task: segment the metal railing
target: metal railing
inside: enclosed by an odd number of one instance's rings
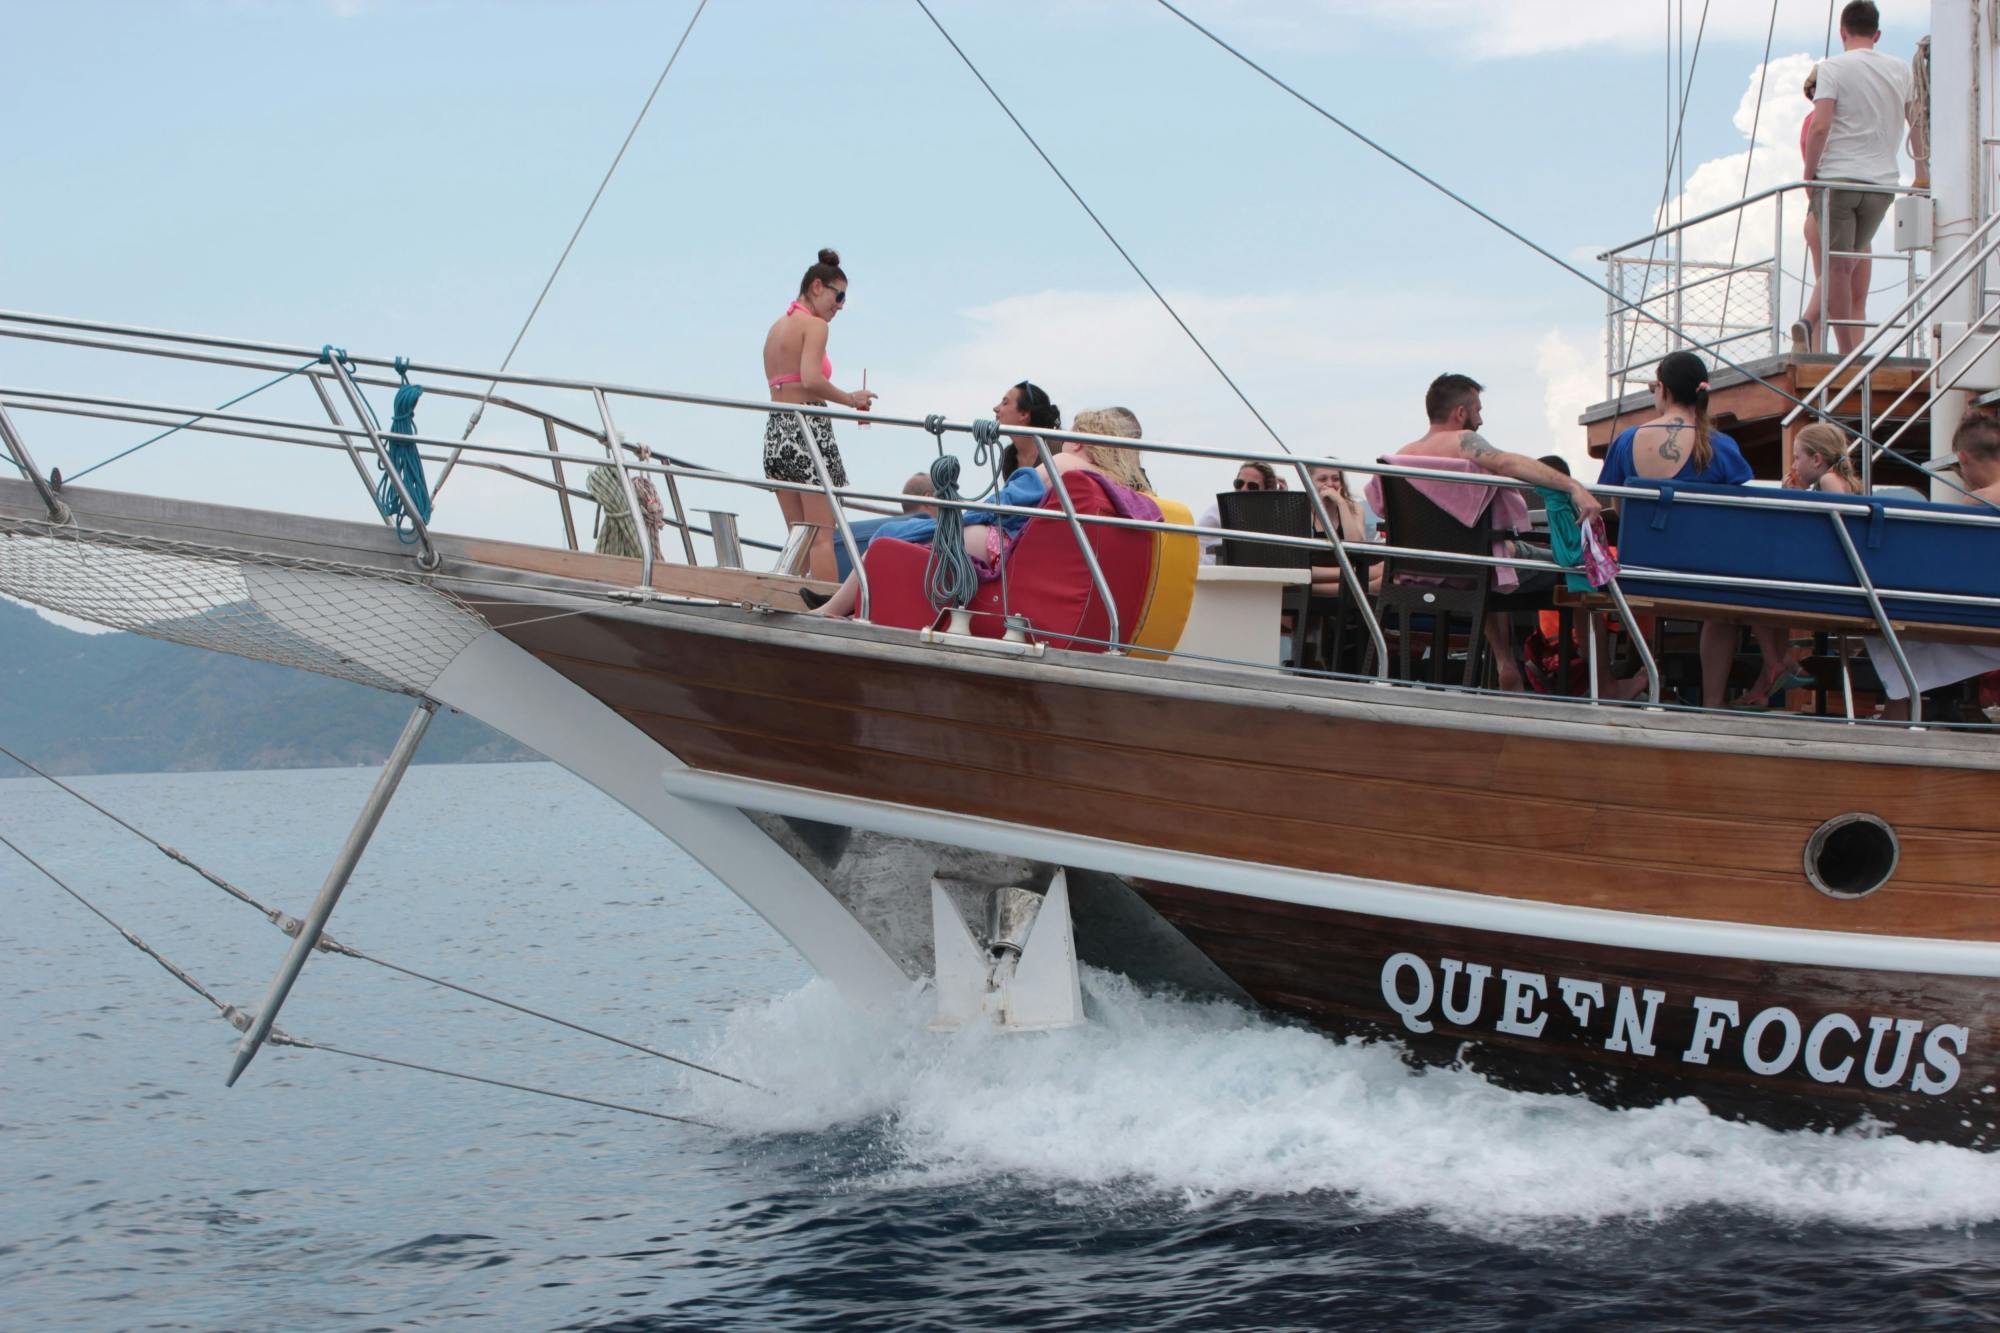
[[[814,484],[738,476],[661,454],[644,461],[620,436],[612,404],[673,404],[767,415],[775,411],[845,421],[921,433],[926,453],[949,434],[974,436],[975,424],[738,399],[641,387],[409,362],[401,368],[424,377],[427,392],[476,400],[488,380],[519,390],[563,393],[588,399],[602,425],[598,430],[514,396],[491,396],[489,406],[520,414],[542,438],[536,446],[413,435],[396,437],[415,446],[425,463],[478,467],[555,492],[562,506],[567,543],[577,545],[569,500],[590,497],[563,482],[563,465],[611,466],[626,504],[643,534],[634,476],[657,476],[675,497],[673,518],[688,565],[699,563],[681,501],[678,484],[722,485],[754,491],[818,494],[831,505],[840,537],[859,575],[863,619],[869,612],[865,560],[844,511],[878,502],[893,507],[907,497],[836,485],[809,428],[802,430],[815,462]],[[61,497],[38,468],[9,410],[116,421],[344,452],[355,462],[372,501],[374,483],[362,465],[361,442],[387,462],[361,396],[364,387],[393,387],[397,382],[377,373],[392,362],[352,355],[353,370],[318,362],[311,350],[0,311],[0,336],[53,342],[94,351],[155,356],[257,370],[291,370],[251,358],[273,355],[316,362],[298,373],[310,382],[329,420],[199,408],[98,394],[0,387],[0,442],[56,515]],[[1050,454],[1068,440],[1227,463],[1262,462],[1297,475],[1319,521],[1319,536],[1301,537],[1106,515],[1079,515],[1061,484],[1051,489],[1109,615],[1106,640],[1084,642],[1118,651],[1131,650],[1112,592],[1087,534],[1090,527],[1142,530],[1196,538],[1223,537],[1326,552],[1331,556],[1369,634],[1376,681],[1388,679],[1388,642],[1339,525],[1309,478],[1313,466],[1435,484],[1530,489],[1524,482],[1388,462],[1360,463],[1012,426],[1009,435],[1038,438]],[[2000,609],[2000,599],[1876,587],[1847,535],[1842,516],[1867,511],[1867,501],[1811,494],[1744,491],[1739,494],[1677,493],[1676,502],[1826,513],[1839,531],[1855,578],[1852,584],[1828,584],[1627,567],[1626,576],[1718,589],[1850,596],[1872,619],[1912,692],[1912,721],[1922,720],[1915,682],[1886,602],[1957,604]],[[1479,569],[1568,572],[1546,559],[1442,552],[1387,543],[1367,543],[1366,555],[1444,560]],[[926,504],[1051,521],[1050,509],[1004,505],[988,498],[948,500],[926,497]],[[2000,526],[2000,512],[1910,510],[1914,523]],[[1643,636],[1633,634],[1651,705],[1661,702],[1660,670]],[[645,535],[638,596],[653,599],[657,557]],[[346,425],[325,391],[329,379],[343,392],[360,424]],[[1604,589],[1626,626],[1637,626],[1619,580]],[[1599,498],[1657,497],[1653,488],[1595,486]],[[435,567],[436,552],[426,525],[417,558],[426,569]],[[553,481],[509,464],[532,461],[552,468]],[[602,452],[583,453],[561,446],[565,434]],[[1728,619],[1730,606],[1717,604],[1715,618]]]
[[[1786,318],[1787,203],[1793,192],[1824,193],[1826,183],[1789,181],[1663,227],[1599,254],[1607,266],[1606,401],[1615,400],[1650,381],[1652,368],[1664,355],[1698,342],[1735,356],[1777,355],[1788,345],[1790,324],[1802,316],[1810,291],[1822,281],[1808,263],[1797,279],[1796,315]],[[1752,260],[1723,262],[1686,257],[1691,232],[1732,222],[1731,253],[1738,254],[1746,242],[1742,232],[1753,210],[1769,202],[1772,217],[1768,239],[1747,241]],[[1823,308],[1812,351],[1824,352],[1835,328],[1857,328],[1872,335],[1893,328],[1893,344],[1913,344],[1922,327],[1914,319],[1871,321],[1865,317],[1829,321]],[[1833,251],[1830,259],[1870,259],[1903,266],[1904,293],[1914,291],[1919,280],[1915,251],[1886,253]],[[1927,190],[1842,182],[1836,188],[1862,193],[1927,197]],[[1817,217],[1820,255],[1829,255],[1830,210],[1809,206],[1809,216]]]

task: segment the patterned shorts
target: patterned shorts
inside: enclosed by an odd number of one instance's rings
[[[767,479],[817,486],[819,478],[799,424],[801,414],[774,411],[769,414],[764,439],[763,467]],[[806,414],[805,420],[825,460],[831,482],[836,487],[845,487],[848,482],[829,418]]]

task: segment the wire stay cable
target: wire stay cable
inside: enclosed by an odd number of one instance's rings
[[[515,1082],[364,1052],[307,1039],[284,1036],[275,1031],[269,1037],[271,1044],[318,1051],[410,1070],[577,1103],[718,1131],[722,1126],[699,1118],[672,1114],[543,1087]]]
[[[1068,192],[1236,396],[1275,442],[1287,453],[1294,452],[1201,340],[1047,153],[959,44],[944,27],[924,0],[915,0],[916,4]]]
[[[1699,19],[1693,59],[1688,66],[1678,88],[1677,111],[1673,133],[1669,141],[1665,173],[1660,201],[1656,211],[1656,222],[1663,225],[1667,220],[1668,205],[1673,195],[1677,164],[1683,164],[1683,138],[1689,93],[1698,66],[1710,0],[1704,0],[1703,9]],[[1639,305],[1643,306],[1647,298],[1654,266],[1653,261],[1661,235],[1657,229],[1648,244],[1647,260],[1642,270]],[[1669,9],[1669,32],[1672,28],[1672,13]],[[1684,234],[1676,242],[1684,245]],[[1684,11],[1682,17],[1682,31],[1684,40]],[[1683,188],[1683,219],[1685,189]],[[1625,357],[1621,346],[1621,361]]]
[[[315,948],[319,951],[349,957],[449,990],[533,1017],[705,1074],[764,1091],[760,1086],[726,1072],[458,983],[370,954],[323,933]],[[0,753],[146,842],[173,861],[183,865],[235,899],[255,909],[287,935],[295,938],[301,927],[300,921],[279,909],[269,907],[244,890],[117,815],[2,744]]]
[[[1740,193],[1747,198],[1758,142],[1757,137],[1768,74],[1779,0],[1772,0],[1766,40],[1761,62],[1748,151]],[[1725,279],[1721,313],[1718,324],[1726,327],[1729,304],[1746,210],[1739,207],[1736,213],[1729,263],[1730,275]],[[1782,312],[1774,308],[1774,318],[1781,318]]]
[[[506,372],[565,264],[684,48],[709,0],[700,0],[665,64],[518,331],[501,363],[498,374]],[[487,385],[468,421],[461,439],[469,439],[481,420],[484,409],[498,385],[497,377]],[[440,490],[456,464],[462,450],[454,450],[433,489],[433,495]]]
[[[312,1050],[493,1086],[710,1129],[721,1129],[712,1122],[540,1087],[353,1050],[291,1035],[273,1027],[267,1039],[273,1045]],[[200,997],[212,1005],[233,1026],[241,1030],[250,1024],[248,1013],[220,999],[201,982],[130,931],[9,838],[0,833],[0,846],[5,846]]]

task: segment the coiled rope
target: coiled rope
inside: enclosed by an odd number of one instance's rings
[[[407,377],[408,359],[399,355],[393,361],[400,383],[393,400],[392,417],[386,442],[389,467],[394,469],[422,521],[428,524],[432,511],[432,503],[418,447],[413,438],[417,432],[414,416],[415,407],[424,391],[423,386],[410,384]],[[394,520],[399,539],[408,544],[416,541],[416,532],[388,471],[385,467],[384,474],[377,484],[375,497],[378,508],[385,518]]]
[[[964,546],[964,511],[950,504],[940,504],[937,508],[936,527],[926,563],[925,582],[926,596],[935,611],[965,607],[978,590],[978,573]],[[924,423],[937,439],[939,454],[928,469],[935,497],[941,501],[957,501],[962,498],[959,491],[960,462],[956,455],[944,452],[942,442],[943,418],[934,414]],[[979,425],[992,426],[991,422],[975,423],[974,440],[980,441]]]

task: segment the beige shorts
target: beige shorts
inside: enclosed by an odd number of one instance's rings
[[[1886,193],[1831,189],[1826,192],[1828,212],[1828,244],[1833,253],[1867,253],[1893,197]]]

